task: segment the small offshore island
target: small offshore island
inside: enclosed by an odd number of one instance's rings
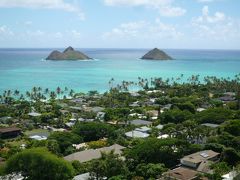
[[[155,48],[151,50],[142,57],[141,59],[150,60],[173,60],[173,58],[163,51],[157,48]]]
[[[64,52],[58,52],[60,51],[55,50],[52,52],[50,54],[46,59],[47,60],[84,60],[93,59],[91,58],[79,51],[73,50],[75,49],[70,46],[63,51]]]

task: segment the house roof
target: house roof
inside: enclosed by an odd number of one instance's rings
[[[219,155],[220,154],[211,150],[205,150],[207,151],[196,152],[198,153],[191,154],[182,158],[181,160],[186,161],[188,161],[194,163],[202,163],[200,162],[205,161],[213,158]]]
[[[134,130],[142,132],[146,132],[151,130],[152,129],[146,126],[142,126],[144,127],[137,128]]]
[[[16,127],[9,127],[5,128],[0,128],[0,133],[4,133],[17,131],[21,131],[21,129]]]
[[[41,114],[36,112],[31,112],[27,114],[30,116],[35,117],[41,116]]]
[[[74,176],[73,180],[87,180],[91,178],[90,173],[86,173],[82,174],[79,174],[81,175]]]
[[[135,131],[130,131],[125,133],[125,134],[127,137],[136,138],[145,138],[149,136],[149,134],[144,132],[133,130]]]
[[[158,125],[154,128],[161,129],[159,130],[163,129],[163,125],[160,124]]]
[[[114,144],[114,145],[107,147],[105,147],[97,149],[90,149],[74,153],[64,157],[64,159],[68,161],[72,161],[77,160],[83,163],[84,162],[90,161],[94,159],[99,159],[101,156],[101,152],[109,152],[113,150],[115,154],[121,154],[123,149],[126,148],[122,146],[117,144]]]
[[[133,120],[128,122],[131,124],[134,125],[148,125],[152,124],[152,122],[143,120]]]
[[[178,168],[171,170],[164,174],[166,176],[164,177],[169,177],[173,178],[177,180],[191,180],[197,177],[198,172],[187,168],[179,167]]]
[[[37,140],[41,141],[39,140],[46,140],[48,138],[46,136],[34,135],[30,136],[29,138]]]
[[[201,124],[201,125],[213,128],[216,128],[220,126],[217,124],[207,123],[203,123],[205,124]]]

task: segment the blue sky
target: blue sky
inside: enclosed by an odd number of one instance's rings
[[[161,48],[194,49],[240,49],[240,1],[236,0],[0,0],[0,48],[14,47],[23,48],[31,48],[65,47],[70,45],[79,48],[150,48],[157,47]]]

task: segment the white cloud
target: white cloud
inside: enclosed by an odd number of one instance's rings
[[[181,16],[185,14],[186,12],[186,10],[180,7],[174,6],[173,3],[174,0],[130,0],[104,0],[104,3],[108,6],[128,6],[133,7],[138,6],[142,6],[154,9],[157,9],[162,16],[174,17],[175,16]]]
[[[114,28],[109,32],[104,33],[102,37],[105,39],[113,39],[117,40],[121,39],[121,40],[125,39],[130,40],[145,40],[149,41],[154,40],[159,40],[167,38],[173,39],[177,39],[181,37],[183,33],[177,31],[175,27],[171,25],[162,23],[158,18],[154,23],[143,21],[134,22],[124,23],[115,28]]]
[[[9,36],[13,36],[14,34],[6,25],[2,25],[1,27],[0,25],[0,36],[1,38]]]
[[[56,32],[55,34],[54,32],[54,37],[58,39],[63,37],[63,34],[60,32]]]
[[[71,35],[75,38],[80,38],[81,37],[81,33],[79,31],[75,30],[71,30]]]
[[[29,26],[33,24],[33,22],[31,21],[26,21],[25,20],[24,25]]]
[[[202,3],[213,2],[215,0],[198,0],[198,2]]]
[[[28,31],[26,32],[27,36],[32,37],[41,37],[46,34],[44,33],[46,32],[44,32],[40,30],[35,30],[37,31]]]
[[[80,18],[80,19],[84,19],[84,13],[80,11],[80,10],[76,5],[69,3],[68,3],[63,0],[0,0],[0,9],[1,7],[4,8],[34,8],[41,9],[39,8],[48,9],[56,9],[63,10],[69,12],[73,12],[77,13]]]
[[[224,13],[220,12],[216,12],[212,15],[210,15],[209,7],[205,5],[202,9],[202,13],[201,16],[193,18],[191,23],[196,36],[197,37],[201,38],[205,38],[217,40],[223,40],[228,41],[232,39],[240,38],[240,36],[238,32],[240,31],[240,23],[232,18],[225,15]]]

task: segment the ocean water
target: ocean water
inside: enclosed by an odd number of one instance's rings
[[[107,91],[109,87],[108,83],[111,78],[115,78],[115,84],[124,80],[129,81],[137,81],[139,77],[145,78],[158,77],[168,78],[180,76],[182,74],[186,77],[199,74],[202,77],[207,76],[228,77],[233,78],[236,74],[240,73],[240,51],[234,50],[179,50],[167,49],[166,52],[176,60],[169,61],[161,61],[141,60],[140,57],[146,53],[149,49],[78,49],[95,59],[92,61],[46,61],[45,59],[53,49],[0,49],[0,92],[10,89],[13,90],[17,89],[23,92],[27,90],[31,90],[33,86],[48,88],[54,90],[59,86],[63,88],[66,87],[82,92],[86,92],[90,90],[97,90],[101,92]]]

